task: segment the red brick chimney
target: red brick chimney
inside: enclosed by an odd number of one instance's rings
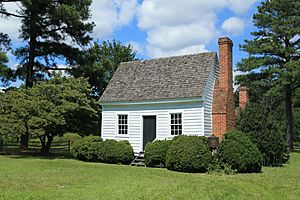
[[[249,99],[248,88],[245,86],[240,86],[239,89],[239,107],[243,109],[245,109],[249,101]]]
[[[229,38],[225,37],[223,38],[219,38],[218,45],[219,43],[219,79],[215,81],[214,94],[214,98],[212,111],[213,125],[213,135],[220,137],[226,132],[234,128],[235,113],[234,106],[233,88],[232,83],[233,83],[232,76],[233,78],[232,71],[232,52],[233,42]]]

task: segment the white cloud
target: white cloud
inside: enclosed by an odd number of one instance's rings
[[[239,14],[243,14],[247,12],[252,6],[254,3],[258,1],[259,0],[228,0],[228,7],[236,13]]]
[[[131,41],[125,44],[126,45],[131,45],[132,49],[137,53],[143,55],[144,55],[145,51],[144,47],[143,45],[139,43],[134,41]]]
[[[190,46],[176,50],[164,50],[160,48],[153,46],[149,46],[148,49],[148,54],[152,57],[154,58],[161,57],[175,56],[184,55],[193,54],[201,52],[207,52],[204,45],[194,45]]]
[[[135,16],[138,4],[137,5],[137,0],[94,0],[90,8],[91,8],[92,19],[90,20],[95,22],[96,26],[94,29],[93,36],[102,39],[106,37],[111,35],[115,30],[121,27],[129,24],[133,18]],[[12,17],[7,18],[9,19],[1,18],[0,21],[0,30],[5,33],[9,35],[11,39],[16,40],[18,39],[20,26],[21,22],[20,18]],[[17,3],[4,3],[6,9],[11,12],[16,13],[16,10],[20,10]]]
[[[1,32],[8,34],[10,38],[14,41],[18,40],[20,26],[21,24],[21,19],[19,18],[14,17],[10,17],[8,18],[0,18],[0,28]],[[15,13],[17,14],[16,10],[19,10],[18,4],[16,3],[4,3],[4,6],[8,12]]]
[[[94,0],[91,6],[92,20],[95,22],[96,26],[94,29],[93,36],[102,39],[109,36],[117,29],[121,27],[129,24],[135,15],[137,7],[137,0]]]
[[[172,55],[189,54],[205,51],[205,45],[207,44],[216,36],[217,30],[215,26],[216,20],[216,12],[227,4],[227,0],[188,0],[184,1],[178,0],[167,0],[163,1],[157,0],[145,0],[140,7],[138,13],[138,26],[143,30],[147,30],[147,41],[148,43],[147,48],[149,56],[154,57],[159,57]]]
[[[223,30],[228,33],[231,34],[235,35],[235,36],[240,34],[243,33],[245,25],[245,21],[242,19],[235,17],[231,17],[229,18],[223,22],[222,27]]]
[[[218,12],[224,8],[228,8],[239,14],[247,12],[256,0],[184,0],[186,1],[178,0],[144,0],[141,4],[138,11],[138,28],[147,32],[147,50],[150,57],[157,57],[182,54],[201,52],[205,50],[205,47],[208,43],[216,38],[220,31],[216,26]],[[235,34],[240,33],[246,24],[240,20],[236,26],[231,25],[231,34]],[[228,23],[226,23],[225,29],[228,27]]]

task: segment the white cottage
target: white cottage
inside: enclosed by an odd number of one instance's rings
[[[102,107],[102,139],[128,140],[136,153],[143,151],[146,144],[156,139],[159,140],[170,139],[177,135],[189,135],[210,136],[214,133],[216,136],[220,136],[226,131],[232,127],[234,118],[234,111],[232,89],[232,41],[228,38],[219,38],[220,52],[220,65],[217,53],[212,52],[164,58],[155,59],[144,61],[137,61],[121,63],[100,99]]]

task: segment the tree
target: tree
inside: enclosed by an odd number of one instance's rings
[[[129,45],[126,46],[121,44],[122,43],[118,41],[114,40],[112,42],[108,41],[104,41],[100,44],[95,41],[94,45],[83,53],[83,58],[79,66],[71,70],[70,72],[73,76],[78,77],[82,76],[88,78],[89,83],[92,87],[92,94],[95,98],[99,98],[103,92],[113,75],[115,71],[121,62],[126,62],[136,60],[135,55],[136,55],[131,46]]]
[[[22,23],[20,29],[20,37],[25,45],[15,50],[14,53],[20,61],[18,69],[12,74],[11,70],[5,72],[6,77],[12,78],[17,77],[25,81],[26,88],[32,87],[34,82],[41,80],[49,76],[51,71],[56,70],[64,70],[69,68],[69,66],[75,66],[76,61],[78,61],[81,55],[81,48],[87,45],[93,39],[87,34],[92,32],[94,24],[86,21],[90,18],[90,12],[89,7],[91,4],[92,0],[64,0],[60,1],[52,0],[21,0],[19,5],[20,9],[19,13],[11,13],[5,10],[4,5],[5,2],[18,2],[13,0],[0,1],[0,14],[6,17],[17,17],[22,19]],[[21,145],[27,149],[28,132],[21,137]],[[67,66],[62,69],[58,67],[58,63]]]
[[[48,81],[39,83],[28,89],[23,88],[13,91],[11,91],[2,98],[1,97],[0,115],[1,113],[0,120],[1,125],[0,129],[0,133],[5,134],[16,135],[24,134],[26,131],[32,135],[32,137],[38,137],[40,140],[42,145],[41,154],[48,154],[54,136],[58,135],[62,135],[70,130],[72,123],[77,123],[78,125],[72,129],[83,135],[86,134],[92,134],[95,129],[97,129],[98,112],[95,108],[96,102],[89,96],[90,92],[89,85],[84,78],[74,79],[76,78],[67,78],[55,77]],[[85,124],[78,119],[79,112],[84,119]]]
[[[239,116],[236,121],[236,126],[237,130],[241,131],[247,134],[253,143],[257,146],[263,157],[264,162],[262,163],[266,166],[280,166],[288,160],[288,154],[284,137],[284,122],[281,118],[278,114],[284,110],[283,106],[279,106],[278,108],[274,110],[269,106],[269,102],[261,102],[259,103],[251,103],[247,106],[245,110],[242,110]]]
[[[251,33],[255,38],[252,40],[245,40],[245,44],[240,46],[241,50],[245,51],[249,53],[249,57],[242,60],[238,65],[238,70],[250,73],[244,76],[249,77],[253,81],[261,81],[271,87],[268,91],[268,95],[283,96],[285,103],[286,125],[286,139],[289,149],[293,150],[293,94],[296,89],[300,87],[300,35],[300,2],[291,0],[281,1],[283,0],[265,0],[258,8],[258,12],[253,17],[254,24],[258,30]]]
[[[26,45],[17,49],[14,54],[21,60],[21,69],[18,75],[24,78],[26,87],[31,87],[34,81],[41,79],[49,70],[58,70],[57,59],[66,60],[66,64],[73,65],[80,57],[80,47],[86,46],[92,39],[88,34],[92,31],[94,24],[86,21],[90,18],[90,12],[89,7],[92,1],[90,0],[66,0],[62,1],[44,0],[25,0],[21,2],[21,8],[20,15],[23,16],[20,35]]]
[[[9,61],[7,56],[6,53],[7,51],[11,50],[10,45],[11,45],[11,41],[8,36],[7,34],[0,33],[0,80],[4,86],[5,85],[11,80],[14,79],[14,75],[12,70],[7,66],[8,61]]]

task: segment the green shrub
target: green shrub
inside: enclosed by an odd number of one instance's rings
[[[87,136],[75,141],[73,145],[71,147],[71,152],[74,157],[79,160],[88,161],[97,161],[97,156],[98,146],[100,146],[103,140],[98,136]]]
[[[102,142],[98,149],[97,154],[97,160],[100,162],[109,163],[113,163],[117,164],[120,163],[124,164],[128,164],[133,160],[134,156],[133,148],[132,147],[128,141],[121,141],[119,142],[115,140],[104,140],[106,141]]]
[[[236,128],[241,131],[248,135],[252,142],[257,146],[263,157],[263,165],[268,166],[280,166],[284,163],[287,162],[289,157],[286,143],[284,139],[283,133],[284,131],[282,127],[283,126],[279,121],[275,119],[274,114],[270,113],[269,109],[262,105],[258,105],[250,104],[245,110],[241,112],[240,116],[237,120],[236,124]]]
[[[145,148],[145,155],[144,153],[145,162],[146,166],[151,167],[158,166],[163,167],[161,166],[166,166],[166,161],[167,153],[169,149],[172,142],[172,140],[157,140],[155,141],[147,144]]]
[[[167,169],[175,171],[186,172],[206,172],[212,160],[212,155],[208,146],[207,142],[207,138],[203,137],[193,136],[178,136],[174,138],[167,155],[167,159],[166,163]]]
[[[237,170],[237,172],[244,173],[259,172],[261,171],[263,159],[261,154],[258,149],[244,133],[237,131],[233,131],[225,134],[223,139],[217,150],[217,156],[220,162],[225,165],[229,165],[233,170]]]

